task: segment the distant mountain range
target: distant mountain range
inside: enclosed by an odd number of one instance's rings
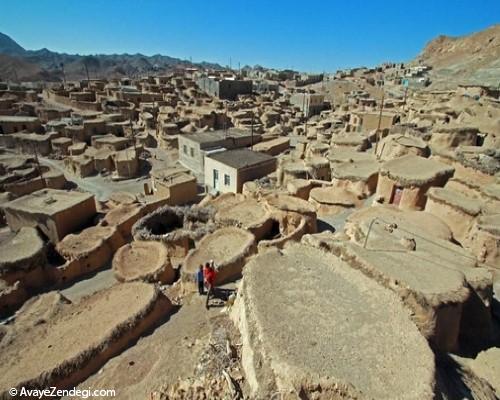
[[[165,72],[176,66],[192,66],[222,68],[219,64],[205,62],[195,63],[163,55],[146,56],[141,54],[115,54],[107,55],[101,54],[86,56],[54,52],[45,48],[38,50],[26,50],[7,35],[0,33],[0,80],[31,81],[63,81],[63,67],[67,80],[86,79],[86,68],[91,78],[115,78]],[[439,36],[429,42],[413,62],[422,62],[433,66],[431,77],[434,87],[452,87],[458,83],[473,83],[500,86],[500,25],[497,24],[479,32],[460,37]]]
[[[174,67],[181,66],[195,66],[213,68],[222,68],[219,64],[206,62],[193,63],[189,61],[162,55],[147,56],[140,54],[113,54],[109,55],[99,54],[87,56],[54,52],[45,48],[38,50],[26,50],[8,35],[0,33],[0,80],[31,81],[63,81],[63,69],[67,80],[86,79],[88,70],[90,78],[118,78],[126,76],[135,76],[150,73],[165,72]]]

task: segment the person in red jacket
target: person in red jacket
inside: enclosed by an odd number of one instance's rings
[[[209,300],[211,295],[213,295],[214,287],[215,286],[216,272],[212,261],[211,265],[210,263],[206,263],[204,271],[205,284],[206,284],[208,290],[207,292],[206,305],[206,309],[209,309]]]

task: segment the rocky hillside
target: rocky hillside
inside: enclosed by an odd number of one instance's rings
[[[0,53],[0,81],[6,80],[21,81],[59,81],[59,74],[55,72],[46,70],[34,63],[30,62],[19,56],[12,56]]]
[[[433,66],[432,78],[434,87],[442,87],[459,83],[472,83],[496,86],[500,84],[500,25],[495,25],[482,31],[467,36],[457,37],[451,37],[442,35],[434,39],[426,45],[416,60]]]
[[[141,54],[113,54],[109,55],[99,54],[87,56],[54,52],[47,49],[33,50],[26,50],[7,35],[0,33],[0,80],[21,80],[28,81],[32,80],[63,81],[63,67],[66,79],[71,80],[85,79],[87,69],[91,78],[118,78],[126,76],[135,76],[145,74],[162,73],[174,67],[183,65],[188,66],[201,66],[221,68],[218,64],[204,62],[200,63],[192,63],[188,61],[163,55],[146,56]]]

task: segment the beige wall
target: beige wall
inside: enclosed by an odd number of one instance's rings
[[[463,245],[467,236],[475,221],[475,216],[468,214],[461,210],[450,205],[437,201],[430,197],[428,197],[426,202],[425,211],[429,212],[444,221],[451,229],[454,239]]]
[[[96,215],[96,206],[94,198],[91,197],[70,208],[62,211],[54,215],[43,214],[21,210],[14,208],[6,208],[4,212],[9,226],[13,231],[25,226],[32,227],[39,227],[42,232],[54,243],[56,243],[63,239],[67,234],[71,233],[85,225],[92,218]]]
[[[257,165],[239,169],[239,170],[219,162],[206,156],[205,163],[205,185],[215,189],[222,193],[232,192],[235,193],[241,193],[245,182],[254,180],[262,177],[276,170],[276,160],[272,159],[268,161]],[[214,188],[213,170],[218,170],[218,187]],[[229,184],[226,184],[225,176],[229,177]]]
[[[168,197],[168,205],[181,205],[193,202],[197,199],[197,185],[196,180],[187,181],[176,184],[172,184],[166,185],[161,182],[156,180],[153,184],[153,189],[158,196],[163,197]]]
[[[238,173],[236,169],[228,166],[208,157],[205,160],[205,184],[223,193],[231,192],[236,193],[238,192]],[[214,169],[218,171],[218,187],[214,188],[214,184],[213,171]],[[225,185],[225,175],[229,176],[229,185]],[[241,183],[239,192],[241,192],[241,188],[243,183]]]

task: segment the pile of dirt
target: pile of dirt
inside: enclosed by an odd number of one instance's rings
[[[199,361],[192,376],[165,385],[151,395],[153,400],[203,400],[208,399],[235,400],[247,398],[243,393],[244,385],[244,377],[241,362],[241,347],[236,345],[239,338],[239,334],[227,316],[223,315],[211,319],[211,333],[203,348],[199,357]]]

